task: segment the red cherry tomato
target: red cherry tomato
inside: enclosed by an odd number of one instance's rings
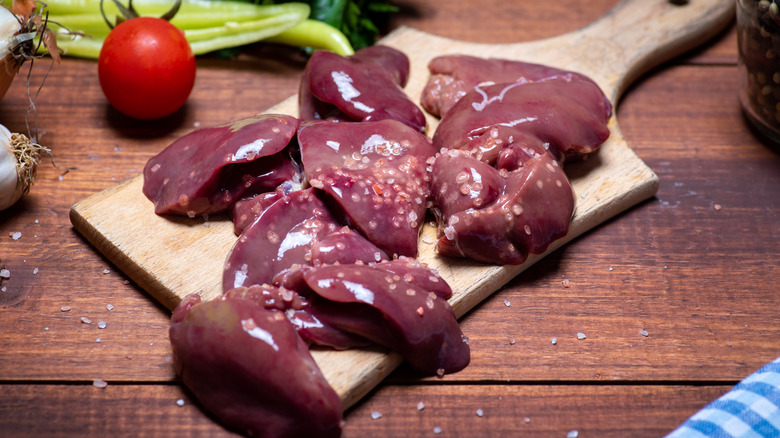
[[[108,101],[119,111],[128,116],[139,119],[150,120],[161,118],[171,114],[183,106],[189,96],[194,85],[196,73],[196,62],[191,48],[182,31],[165,20],[152,17],[139,17],[122,22],[111,31],[104,42],[98,58],[98,73],[101,87]]]

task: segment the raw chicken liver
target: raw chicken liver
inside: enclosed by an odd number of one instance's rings
[[[326,51],[316,51],[309,60],[303,74],[299,94],[300,117],[304,120],[376,121],[390,119],[399,121],[420,132],[425,130],[426,122],[424,114],[419,107],[407,97],[402,88],[406,83],[409,73],[409,61],[405,54],[388,46],[376,45],[359,50],[353,56],[345,57]]]
[[[498,264],[521,264],[530,253],[543,253],[551,242],[567,234],[574,207],[574,200],[571,185],[559,164],[551,155],[543,151],[514,171],[498,170],[487,165],[463,151],[452,150],[439,155],[433,165],[434,178],[432,190],[434,201],[440,216],[440,239],[437,243],[437,252],[445,256],[465,257],[482,262]]]
[[[421,105],[430,113],[437,116],[443,117],[456,102],[475,87],[479,85],[519,82],[523,83],[540,81],[561,76],[565,76],[575,80],[593,81],[587,77],[580,74],[544,65],[512,60],[491,58],[487,59],[465,55],[443,55],[435,58],[429,62],[428,67],[431,74],[421,96]]]
[[[422,286],[434,275],[430,271],[424,272],[411,261],[410,269],[405,272],[402,266],[396,265],[392,271],[384,269],[384,265],[396,263],[390,262],[368,265],[331,265],[303,270],[303,281],[320,299],[312,298],[309,312],[325,324],[360,336],[399,353],[417,371],[426,375],[450,373],[463,369],[470,361],[469,346],[459,326],[449,303],[435,292]],[[424,276],[421,282],[415,281],[418,275]]]
[[[332,216],[316,190],[310,188],[281,195],[279,199],[263,211],[257,219],[242,232],[227,258],[223,272],[223,292],[237,287],[261,284],[279,284],[284,276],[303,266],[322,263],[321,259],[327,261],[376,262],[389,258],[384,252],[359,235],[342,230],[343,226]],[[348,251],[339,251],[340,247],[346,249],[349,244]]]
[[[185,215],[192,217],[226,211],[246,191],[260,192],[273,189],[285,181],[294,179],[297,172],[287,148],[298,127],[298,119],[287,115],[267,114],[215,127],[199,129],[181,137],[148,161],[144,169],[143,193],[154,203],[156,213]]]
[[[430,141],[417,131],[395,120],[384,120],[376,122],[316,122],[302,125],[298,133],[302,161],[306,177],[312,186],[326,193],[331,201],[328,205],[351,227],[357,230],[370,241],[391,256],[416,256],[418,247],[418,233],[423,223],[428,205],[429,179],[426,161],[435,153]]]
[[[606,105],[601,90],[592,82],[559,77],[545,81],[526,83],[516,82],[477,87],[458,101],[441,121],[433,138],[436,148],[467,149],[479,152],[516,147],[528,142],[544,146],[559,160],[571,155],[580,155],[592,152],[606,140],[610,133],[607,123],[612,110]],[[500,167],[517,168],[519,163],[507,162]]]
[[[227,426],[242,433],[263,438],[290,438],[308,436],[335,438],[341,435],[342,407],[340,398],[327,382],[311,356],[308,347],[281,311],[267,309],[256,299],[245,295],[246,290],[238,290],[202,304],[198,295],[186,296],[173,312],[170,333],[175,368],[182,381],[204,407],[208,411]]]

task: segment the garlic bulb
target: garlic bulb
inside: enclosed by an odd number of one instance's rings
[[[4,126],[0,124],[0,211],[4,210],[18,201],[24,194],[28,193],[36,175],[42,152],[49,153],[47,148],[31,142],[24,134],[12,133]]]

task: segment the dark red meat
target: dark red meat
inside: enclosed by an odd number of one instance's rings
[[[273,191],[267,191],[255,194],[249,194],[236,201],[229,211],[229,213],[234,225],[234,231],[236,235],[240,235],[242,231],[258,218],[263,211],[284,196],[296,191],[301,190],[302,183],[298,180],[304,176],[300,170],[300,174],[296,174],[296,180],[291,180],[285,181]]]
[[[198,295],[186,296],[172,314],[170,333],[175,368],[182,381],[198,400],[203,407],[227,427],[248,435],[267,438],[287,438],[307,436],[337,437],[341,434],[342,405],[339,397],[327,382],[311,356],[308,347],[281,311],[267,309],[252,297],[244,298],[240,292],[201,303]]]
[[[298,267],[330,261],[375,262],[387,259],[387,255],[360,235],[343,230],[343,225],[333,217],[317,191],[311,188],[286,194],[264,210],[256,220],[242,232],[227,258],[223,273],[223,292],[238,287],[259,284],[279,284],[284,276],[294,272]],[[336,245],[335,252],[331,253],[326,247],[331,244]],[[339,252],[339,241],[346,247]]]
[[[468,343],[459,326],[449,303],[435,292],[421,286],[425,282],[416,282],[414,278],[420,271],[408,275],[397,265],[393,271],[382,269],[387,262],[370,265],[333,265],[303,270],[303,278],[307,286],[323,300],[312,297],[309,312],[325,324],[361,336],[399,353],[418,372],[429,375],[457,372],[469,364],[470,356]]]
[[[434,145],[438,148],[465,149],[483,153],[487,157],[497,157],[505,149],[521,148],[528,144],[532,147],[542,146],[560,160],[567,156],[591,153],[609,137],[610,132],[607,124],[611,111],[605,102],[601,91],[593,82],[556,77],[542,82],[500,84],[476,88],[457,102],[442,120],[433,138]],[[519,167],[519,163],[503,160],[502,168],[513,169]]]
[[[426,161],[435,153],[429,139],[407,126],[392,120],[375,122],[320,122],[301,125],[298,135],[305,175],[312,186],[326,193],[333,202],[328,203],[349,225],[391,256],[416,256],[418,235],[428,206],[429,182]]]
[[[551,242],[566,235],[573,212],[574,200],[571,185],[559,164],[552,156],[542,150],[514,171],[497,170],[462,151],[453,150],[439,155],[433,165],[433,182],[432,193],[440,218],[440,239],[437,244],[437,250],[442,255],[468,258],[482,262],[498,264],[521,264],[530,253],[543,253]]]
[[[554,78],[560,76],[566,76],[574,80],[592,81],[584,75],[544,65],[525,62],[491,58],[487,59],[465,55],[443,55],[435,58],[429,62],[428,68],[431,74],[422,94],[421,99],[422,106],[433,115],[444,116],[456,102],[475,87],[481,84],[491,84],[521,82],[534,82]],[[605,105],[610,105],[605,96]]]
[[[399,121],[421,132],[425,130],[426,122],[424,114],[416,104],[409,99],[402,89],[405,85],[409,74],[409,61],[405,54],[388,46],[376,45],[356,51],[353,56],[345,57],[326,51],[316,51],[309,60],[303,74],[299,94],[300,118],[306,120],[375,121],[390,119]]]
[[[180,138],[148,161],[144,169],[143,193],[154,203],[156,214],[180,214],[192,217],[226,211],[246,191],[258,192],[272,190],[285,181],[294,179],[298,171],[286,149],[298,129],[298,120],[291,116],[270,114],[241,120],[217,127],[199,129]]]

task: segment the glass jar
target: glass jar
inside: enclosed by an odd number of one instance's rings
[[[780,6],[773,0],[737,0],[736,5],[739,59],[738,63],[739,79],[739,93],[740,101],[748,120],[765,136],[776,143],[780,143]]]

